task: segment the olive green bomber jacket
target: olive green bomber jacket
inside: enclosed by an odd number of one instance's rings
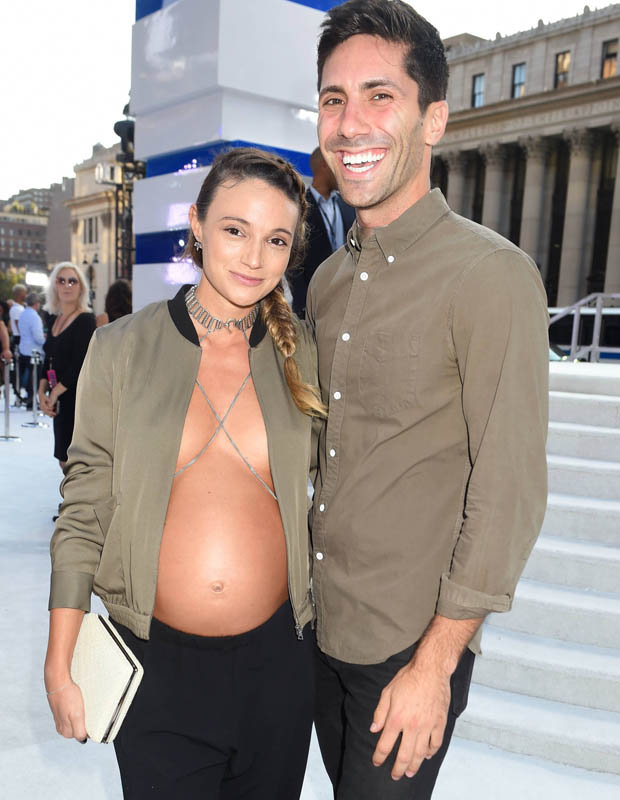
[[[91,592],[101,597],[112,619],[130,628],[137,637],[148,639],[155,599],[160,544],[185,419],[201,357],[198,336],[184,304],[185,285],[171,301],[152,304],[136,313],[96,330],[78,381],[75,427],[61,490],[64,499],[51,544],[52,572],[49,608],[66,607],[89,611]],[[320,424],[298,410],[288,390],[281,356],[259,316],[250,335],[250,369],[267,432],[270,466],[285,533],[290,594],[298,635],[313,615],[309,586],[308,508],[307,481],[315,468],[316,438]],[[316,386],[316,353],[311,335],[300,322],[295,356],[304,380]]]

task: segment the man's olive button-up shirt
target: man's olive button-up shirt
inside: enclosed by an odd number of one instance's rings
[[[320,437],[319,470],[311,519],[318,643],[324,652],[349,663],[377,663],[417,641],[436,612],[453,619],[475,618],[510,608],[516,584],[542,524],[547,494],[545,449],[548,399],[548,349],[546,296],[537,269],[529,257],[501,236],[452,213],[438,189],[431,191],[388,227],[377,229],[364,241],[355,223],[344,245],[317,270],[309,289],[307,315],[317,339],[322,396],[329,409],[328,421]]]

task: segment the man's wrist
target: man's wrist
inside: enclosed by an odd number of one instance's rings
[[[448,678],[454,673],[461,657],[470,640],[482,623],[483,619],[453,620],[436,614],[421,639],[412,658],[411,664],[417,669],[437,673]]]
[[[443,648],[439,648],[422,641],[416,650],[410,663],[413,668],[417,670],[430,673],[449,679],[456,669],[461,653],[450,652]]]

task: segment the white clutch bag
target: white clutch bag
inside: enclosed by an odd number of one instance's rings
[[[99,614],[89,613],[84,616],[74,651],[71,668],[71,677],[80,688],[84,702],[86,731],[92,741],[107,743],[112,742],[117,734],[134,697],[143,675],[142,665],[127,646],[110,621]]]

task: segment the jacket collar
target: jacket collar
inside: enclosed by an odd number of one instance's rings
[[[410,207],[399,217],[387,226],[375,229],[366,241],[361,242],[357,220],[353,225],[347,236],[346,247],[357,263],[362,249],[368,247],[372,248],[378,245],[386,260],[391,256],[398,256],[410,247],[433,226],[442,217],[450,211],[449,207],[440,190],[433,189]]]
[[[193,344],[199,346],[199,342],[198,335],[188,312],[185,302],[185,295],[190,288],[192,284],[186,284],[181,287],[177,293],[172,299],[168,301],[168,307],[169,313],[175,326],[182,336]],[[251,347],[256,347],[263,339],[267,331],[266,327],[261,314],[259,314],[251,330],[249,341]]]

